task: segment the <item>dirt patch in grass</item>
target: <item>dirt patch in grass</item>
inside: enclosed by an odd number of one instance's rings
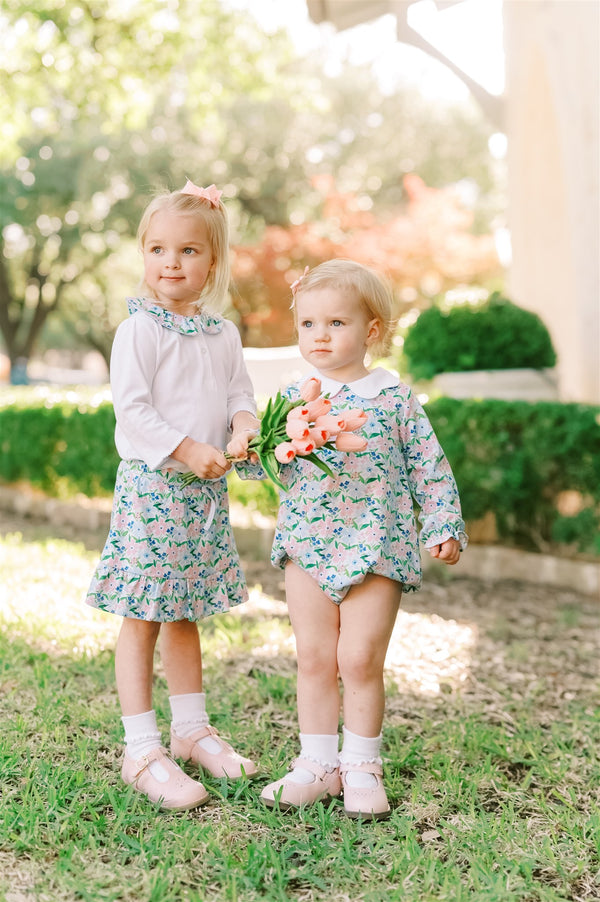
[[[160,815],[144,800],[127,794],[117,776],[122,739],[111,658],[119,619],[83,608],[85,582],[105,539],[105,530],[87,534],[7,515],[0,516],[0,532],[23,534],[4,543],[5,567],[14,587],[4,609],[3,656],[0,652],[0,717],[5,715],[3,777],[4,831],[0,828],[0,898],[12,902],[33,899],[72,902],[83,899],[129,902],[225,902],[236,899],[246,902],[339,902],[352,898],[359,902],[442,900],[492,902],[590,902],[599,898],[597,847],[599,792],[598,649],[600,606],[593,598],[508,579],[492,583],[477,579],[428,575],[422,591],[405,596],[386,659],[387,707],[384,729],[385,780],[393,809],[391,820],[373,826],[347,821],[338,801],[286,817],[264,808],[258,797],[265,781],[283,773],[297,750],[294,643],[285,606],[282,575],[265,560],[242,557],[251,596],[247,605],[202,623],[207,682],[215,725],[263,766],[263,776],[249,784],[231,788],[210,779],[211,804],[184,817]],[[168,699],[158,664],[156,701],[161,725],[168,725]]]
[[[510,696],[515,704],[530,699],[536,706],[539,723],[548,725],[558,718],[566,700],[593,698],[599,687],[598,653],[599,649],[600,601],[568,590],[556,590],[508,579],[494,582],[470,578],[445,580],[428,575],[420,592],[405,594],[387,658],[387,671],[392,691],[388,706],[389,714],[447,708],[459,694],[462,706],[484,706],[491,721],[503,724],[510,732],[512,721],[505,697]],[[285,617],[283,573],[265,561],[246,556],[241,559],[253,600],[236,614],[243,618],[261,617],[261,611],[271,616]],[[84,533],[69,526],[51,527],[44,523],[0,512],[0,533],[21,532],[25,541],[42,541],[51,537],[80,542],[90,551],[100,551],[106,538],[105,529]]]

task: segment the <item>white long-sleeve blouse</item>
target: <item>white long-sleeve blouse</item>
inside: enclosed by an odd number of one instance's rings
[[[186,436],[224,449],[234,414],[243,410],[256,414],[253,387],[244,362],[239,332],[233,323],[218,316],[202,313],[191,318],[167,311],[150,298],[127,298],[130,317],[119,325],[112,348],[110,374],[113,401],[116,417],[115,443],[121,459],[141,459],[152,469],[167,467],[181,471],[187,468],[169,456]]]

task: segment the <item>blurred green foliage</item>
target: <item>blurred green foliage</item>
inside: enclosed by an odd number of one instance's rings
[[[490,400],[462,400],[440,398],[427,404],[428,415],[453,469],[459,488],[464,515],[469,520],[477,520],[489,512],[494,514],[500,540],[526,549],[546,551],[555,543],[567,543],[580,552],[600,554],[600,408],[584,404]],[[562,501],[568,493],[575,502],[575,509],[571,516],[561,515]]]
[[[556,356],[548,330],[539,316],[516,305],[495,291],[486,302],[474,305],[462,304],[449,307],[437,304],[422,312],[416,321],[407,331],[402,352],[407,369],[414,379],[428,379],[442,372],[528,368],[540,369],[555,366]]]
[[[235,470],[229,478],[229,492],[231,500],[241,505],[251,511],[256,511],[267,517],[276,517],[279,505],[279,493],[275,485],[269,480],[239,479]]]
[[[513,402],[494,400],[456,400],[442,397],[427,404],[427,412],[451,464],[458,484],[465,518],[472,522],[491,512],[495,518],[500,542],[543,552],[564,543],[577,552],[600,554],[600,408],[579,404]],[[0,479],[7,484],[25,480],[51,494],[109,494],[113,488],[118,459],[113,440],[114,415],[111,403],[92,399],[69,400],[59,395],[43,398],[22,388],[17,401],[11,392],[12,403],[0,407]],[[270,516],[277,511],[277,495],[270,482],[242,481],[235,477],[229,481],[231,499]],[[566,495],[575,500],[575,507],[565,515],[563,502]]]
[[[113,491],[118,458],[114,442],[115,419],[112,404],[106,401],[94,407],[80,401],[57,400],[53,402],[23,402],[0,408],[0,477],[7,482],[26,481],[51,495],[68,496],[80,492],[90,496],[109,493]]]
[[[0,245],[0,330],[11,359],[30,356],[49,318],[61,318],[74,346],[94,347],[108,357],[115,327],[125,314],[123,296],[133,292],[141,274],[134,238],[139,217],[153,190],[179,188],[188,176],[198,183],[222,186],[232,222],[233,244],[258,242],[266,226],[322,220],[322,196],[314,181],[335,171],[338,190],[355,194],[360,207],[384,214],[405,204],[402,175],[415,171],[432,187],[467,180],[476,198],[480,229],[503,204],[486,145],[492,129],[473,104],[439,105],[407,87],[385,94],[367,66],[342,65],[339,74],[330,75],[318,53],[300,57],[286,32],[266,32],[247,11],[236,10],[218,0],[131,3],[40,0],[36,4],[7,0],[0,7]],[[234,293],[239,316],[256,312]]]

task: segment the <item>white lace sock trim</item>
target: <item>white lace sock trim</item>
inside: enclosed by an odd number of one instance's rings
[[[338,734],[306,734],[300,733],[301,748],[300,757],[314,762],[330,772],[336,768],[338,751]],[[309,784],[315,781],[315,775],[306,768],[296,767],[291,771],[288,779],[292,782],[304,785]]]
[[[381,734],[375,737],[364,737],[353,733],[344,726],[343,731],[343,745],[339,759],[340,763],[351,766],[367,763],[375,763],[381,765],[382,761],[379,755],[382,738]],[[348,785],[360,788],[371,788],[377,785],[377,777],[373,774],[361,771],[356,771],[349,769],[345,778]]]
[[[128,755],[136,761],[161,745],[161,735],[156,723],[156,715],[154,709],[138,715],[122,717],[125,733],[125,738]],[[153,761],[149,766],[150,773],[160,782],[166,782],[169,774],[159,762]]]
[[[190,693],[169,697],[172,714],[172,727],[175,733],[182,738],[186,738],[203,727],[209,725],[209,717],[206,711],[206,698],[205,693]],[[208,736],[200,740],[199,744],[203,749],[211,754],[218,754],[221,750],[221,744],[212,737]]]

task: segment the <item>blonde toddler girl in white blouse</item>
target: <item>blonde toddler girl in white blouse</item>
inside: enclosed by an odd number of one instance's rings
[[[226,473],[231,465],[222,452],[224,447],[234,456],[245,456],[248,442],[258,425],[252,387],[243,359],[240,337],[235,325],[217,314],[229,287],[227,212],[214,185],[201,189],[189,181],[182,190],[154,197],[144,213],[137,233],[145,267],[141,296],[128,298],[129,318],[118,327],[113,347],[110,372],[116,423],[115,441],[120,456],[109,535],[86,599],[90,605],[123,617],[117,644],[115,670],[126,744],[121,773],[124,781],[166,809],[181,810],[203,805],[210,797],[201,782],[186,775],[174,758],[190,761],[214,776],[234,779],[258,772],[254,762],[236,752],[209,724],[202,684],[202,658],[197,620],[227,610],[248,599],[228,515]],[[161,656],[168,687],[172,715],[170,752],[163,746],[152,703],[153,654],[159,634]],[[181,479],[181,473],[191,471],[199,478],[187,486]]]

